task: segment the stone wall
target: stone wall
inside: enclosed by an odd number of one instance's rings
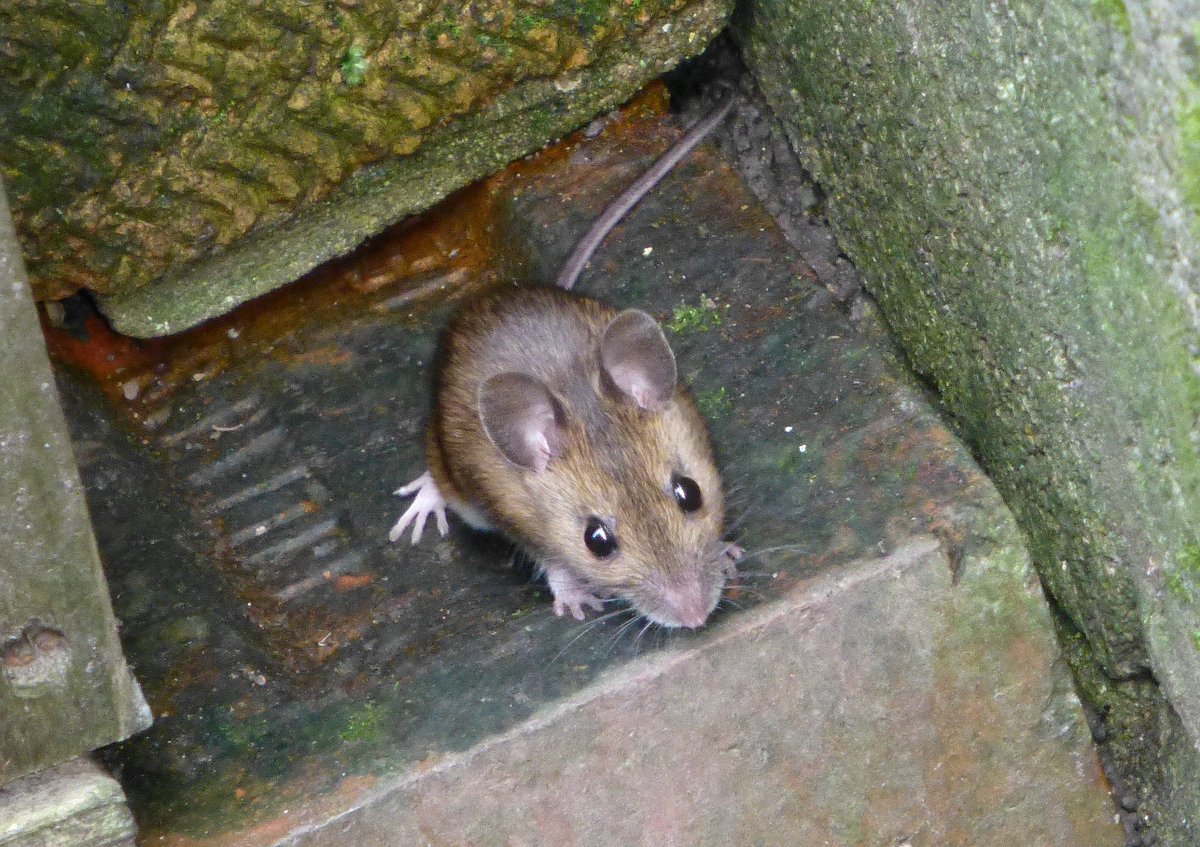
[[[944,406],[1017,515],[1059,617],[1065,646],[1121,778],[1146,813],[1160,820],[1164,843],[1193,844],[1200,805],[1196,743],[1200,738],[1200,549],[1195,518],[1200,503],[1196,292],[1197,112],[1196,2],[1066,2],[1062,0],[856,2],[762,0],[741,6],[734,23],[745,57],[800,155],[825,190],[828,216],[918,373],[935,389]]]
[[[8,182],[14,213],[35,294],[40,299],[62,297],[82,287],[106,295],[100,303],[120,331],[141,337],[176,332],[296,278],[323,261],[350,251],[364,239],[622,103],[646,82],[703,48],[726,23],[732,0],[589,0],[581,3],[490,0],[468,4],[423,4],[384,0],[338,3],[164,1],[129,12],[124,3],[32,0],[0,5],[0,172]]]
[[[0,488],[6,504],[0,511],[0,716],[0,788],[26,774],[73,758],[150,726],[151,714],[123,654],[75,458],[18,248],[4,189],[0,183],[0,361],[5,364],[0,380]],[[0,796],[0,843],[10,844],[6,811],[12,799]]]

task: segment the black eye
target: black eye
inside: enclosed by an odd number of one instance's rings
[[[694,512],[702,506],[702,496],[698,484],[691,478],[684,476],[674,476],[672,484],[672,491],[677,502],[682,510],[687,513]]]
[[[591,517],[588,521],[585,531],[585,543],[590,552],[598,558],[608,558],[617,548],[617,541],[615,533],[597,517]]]

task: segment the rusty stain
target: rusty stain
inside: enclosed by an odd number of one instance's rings
[[[285,841],[308,822],[332,817],[345,809],[357,806],[378,785],[378,778],[373,776],[350,775],[341,779],[333,790],[323,793],[314,791],[312,785],[316,780],[315,776],[286,785],[292,797],[302,802],[302,807],[293,813],[284,812],[278,816],[243,829],[207,836],[194,837],[179,833],[143,829],[139,836],[139,843],[159,847],[270,847]],[[252,804],[258,802],[257,796],[251,795],[247,802],[248,791],[243,788],[242,802]]]
[[[336,578],[334,585],[335,590],[341,592],[353,590],[367,586],[373,583],[375,579],[371,574],[343,574]]]
[[[441,764],[445,757],[443,753],[432,752],[417,762],[414,767],[415,773],[426,773]]]
[[[43,627],[36,630],[29,638],[35,649],[43,653],[58,650],[66,650],[68,641],[63,633],[53,629]]]
[[[342,366],[352,364],[352,354],[334,347],[307,349],[302,342],[308,329],[325,324],[348,309],[391,311],[409,302],[451,298],[470,285],[487,282],[485,271],[501,247],[494,224],[496,199],[521,181],[543,173],[562,160],[573,157],[570,186],[587,183],[578,173],[612,167],[603,159],[589,160],[581,130],[485,179],[456,192],[425,213],[406,219],[364,243],[353,253],[323,265],[291,284],[251,301],[229,313],[174,336],[139,341],[114,333],[100,318],[88,317],[86,342],[52,325],[42,309],[42,326],[49,351],[58,360],[88,372],[117,408],[138,423],[163,405],[182,384],[219,375],[236,357],[270,356],[285,363]],[[668,92],[663,84],[654,82],[620,110],[618,119],[608,123],[606,131],[626,145],[648,147],[654,142],[645,129],[646,122],[659,120],[667,110]]]
[[[40,658],[52,653],[65,653],[69,651],[69,641],[64,633],[58,630],[44,625],[37,621],[31,621],[16,635],[5,640],[0,646],[0,664],[7,669],[21,668],[32,664]]]
[[[350,351],[331,346],[317,348],[283,352],[279,358],[288,363],[307,365],[338,366],[351,364],[354,360],[354,354]]]
[[[934,534],[938,539],[941,550],[947,561],[951,575],[951,584],[956,587],[961,580],[964,570],[965,559],[964,534],[961,528],[944,523],[933,526]]]
[[[72,655],[67,636],[62,632],[34,620],[25,626],[18,635],[9,638],[0,645],[0,669],[18,696],[36,696],[43,686],[64,684],[71,667]]]
[[[155,686],[146,692],[152,712],[158,718],[167,717],[177,711],[176,707],[177,699],[191,690],[210,688],[219,683],[222,672],[212,660],[208,645],[203,643],[190,645]]]
[[[36,659],[36,653],[32,644],[23,639],[7,643],[0,650],[0,662],[7,668],[19,668],[30,664]]]

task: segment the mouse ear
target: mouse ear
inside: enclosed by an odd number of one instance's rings
[[[650,410],[659,410],[668,402],[675,390],[677,377],[675,357],[658,323],[648,314],[639,310],[630,309],[618,314],[606,327],[600,344],[601,364],[612,385],[642,408]]]
[[[490,440],[509,461],[539,473],[545,470],[550,460],[561,453],[564,415],[560,406],[543,383],[533,377],[518,373],[503,373],[487,379],[480,387],[478,397],[478,410],[483,427]]]

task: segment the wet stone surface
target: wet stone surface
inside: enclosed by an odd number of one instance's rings
[[[383,778],[413,773],[508,729],[634,657],[718,638],[744,611],[855,559],[882,555],[914,534],[933,533],[955,550],[989,533],[983,511],[996,508],[993,493],[961,448],[840,313],[758,203],[711,149],[700,150],[617,228],[580,282],[580,290],[622,306],[635,305],[659,317],[713,431],[729,494],[732,536],[749,550],[742,577],[703,633],[648,631],[626,617],[586,625],[553,617],[548,594],[498,539],[471,532],[455,519],[449,537],[392,545],[385,538],[403,504],[390,492],[419,473],[431,354],[449,306],[419,309],[401,298],[389,308],[346,309],[344,317],[280,339],[265,354],[238,360],[146,405],[145,430],[131,435],[113,422],[105,400],[68,370],[60,376],[128,655],[158,717],[152,730],[110,751],[149,845],[181,835],[233,844],[231,833],[257,827],[247,843],[276,843],[299,806],[318,818],[356,802]],[[510,252],[497,260],[515,276],[546,278],[606,201],[638,174],[676,131],[651,123],[634,140],[614,145],[604,134],[518,184],[498,223]]]

